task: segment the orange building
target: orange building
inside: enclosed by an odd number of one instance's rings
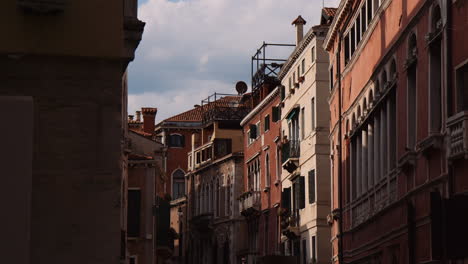
[[[465,195],[468,190],[468,168],[466,161],[468,148],[466,89],[468,81],[468,52],[466,48],[468,40],[468,5],[467,1],[393,0],[342,0],[324,44],[330,55],[330,92],[332,171],[332,210],[328,219],[332,227],[333,263],[466,263],[468,244],[457,237],[466,237],[468,230],[466,226],[468,203]]]

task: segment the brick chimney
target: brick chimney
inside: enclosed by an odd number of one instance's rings
[[[302,41],[303,37],[304,26],[306,23],[306,21],[299,15],[291,24],[296,26],[296,46],[298,46],[301,41]]]
[[[142,108],[143,124],[143,131],[147,133],[154,133],[155,125],[155,117],[157,112],[157,108],[153,108],[145,107],[146,108]]]
[[[141,111],[136,111],[136,120],[137,122],[141,122]]]

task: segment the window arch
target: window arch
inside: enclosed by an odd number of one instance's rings
[[[368,98],[369,96],[369,106],[371,107],[373,103],[374,99],[373,95],[373,91],[374,90],[370,89],[369,94]]]
[[[354,129],[356,125],[356,117],[355,113],[353,113],[352,117],[352,121],[351,125],[352,123],[352,128]]]
[[[417,40],[416,35],[413,31],[410,36],[408,40],[408,58],[412,57],[417,55]]]
[[[172,197],[173,199],[177,199],[183,197],[185,194],[185,172],[182,170],[180,169],[176,169],[172,174],[172,187],[173,185]]]
[[[360,119],[362,114],[361,110],[361,106],[359,105],[358,104],[357,111],[357,115],[358,121]]]
[[[431,22],[431,26],[432,32],[438,32],[442,27],[442,19],[440,6],[437,4],[433,7],[432,11]]]
[[[365,113],[368,107],[367,102],[367,100],[364,96],[363,103],[363,110]]]
[[[385,70],[383,70],[381,77],[382,83],[384,90],[385,90],[388,80],[387,71]]]

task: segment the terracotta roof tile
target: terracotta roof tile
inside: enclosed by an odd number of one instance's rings
[[[145,137],[152,137],[152,134],[150,133],[145,132],[141,130],[138,128],[129,128],[129,131],[131,131]]]
[[[324,9],[323,7],[323,11],[327,16],[331,17],[334,17],[336,15],[337,9],[338,8],[325,7]]]

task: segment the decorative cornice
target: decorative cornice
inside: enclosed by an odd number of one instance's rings
[[[352,1],[350,0],[341,0],[336,14],[333,20],[324,42],[323,44],[323,48],[327,51],[329,51],[331,44],[335,38],[337,34],[338,30],[338,26],[340,25],[343,20],[345,15],[344,11],[348,8]]]

